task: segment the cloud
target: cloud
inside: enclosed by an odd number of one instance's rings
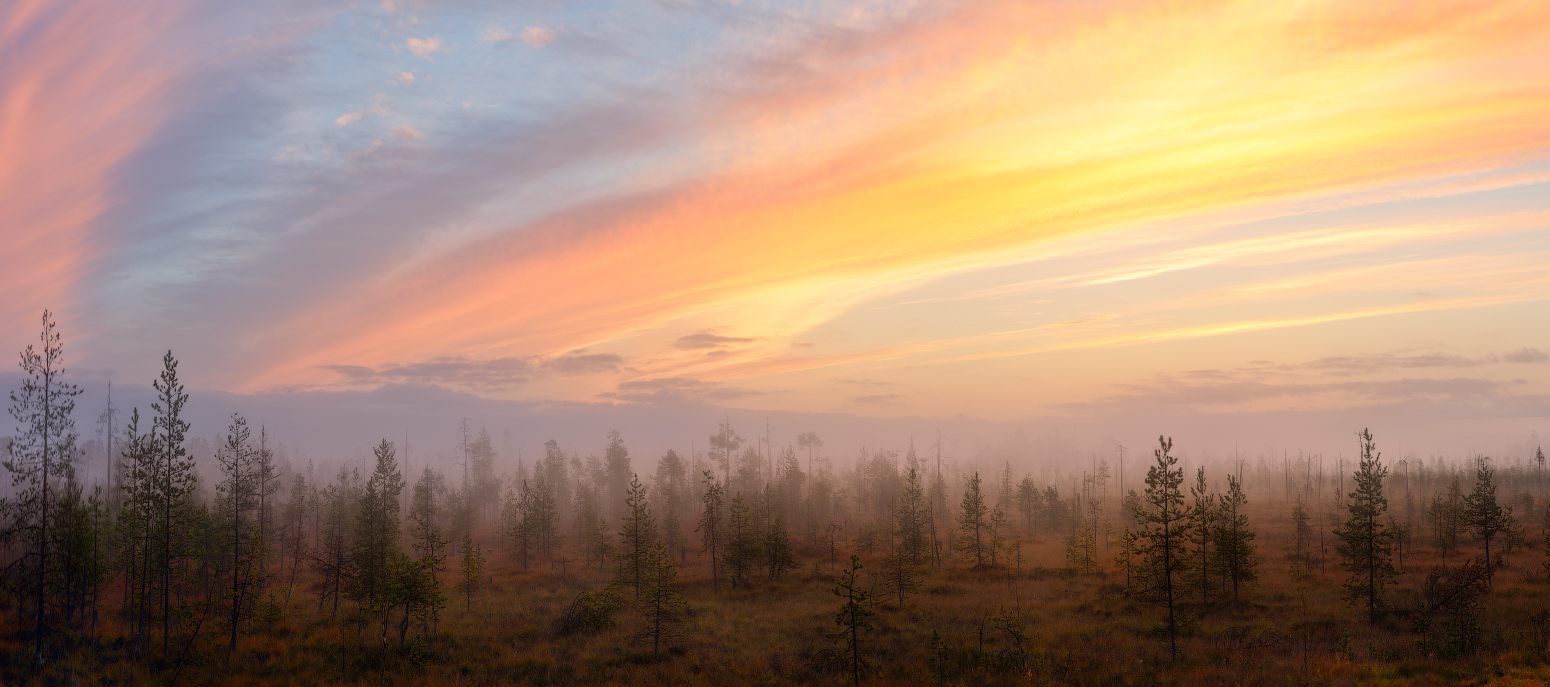
[[[497,26],[492,26],[479,30],[478,35],[481,40],[492,45],[508,42],[513,38],[512,34],[505,29]]]
[[[486,392],[510,391],[542,377],[569,377],[618,371],[623,363],[623,358],[614,354],[588,354],[578,351],[548,358],[530,357],[509,357],[486,360],[478,360],[461,356],[440,357],[424,362],[370,367],[354,365],[324,365],[319,368],[338,374],[354,385],[404,383],[430,384]]]
[[[398,82],[404,85],[413,85],[416,81],[416,77],[410,72],[401,72],[397,78]]]
[[[897,405],[902,403],[906,397],[898,394],[886,394],[882,395],[866,395],[854,397],[854,401],[857,403],[877,405]]]
[[[337,118],[334,122],[340,126],[345,126],[354,122],[362,120],[366,118],[367,112],[363,110],[347,113]]]
[[[434,37],[426,39],[414,38],[407,39],[407,47],[412,54],[423,59],[429,59],[430,55],[443,51],[443,44],[440,38]]]
[[[761,392],[731,388],[691,378],[678,376],[620,382],[617,386],[617,391],[599,394],[600,397],[635,403],[649,403],[695,405],[739,399],[764,394]]]
[[[557,34],[551,29],[531,26],[523,29],[520,35],[520,39],[525,43],[534,48],[541,48],[547,46],[555,40]]]
[[[322,365],[322,369],[334,372],[354,383],[380,384],[387,383],[416,383],[468,388],[483,391],[497,391],[508,390],[527,384],[534,370],[529,360],[511,357],[480,361],[462,357],[439,357],[425,362],[405,364],[389,364],[374,368],[354,365]]]
[[[836,378],[835,381],[844,384],[866,387],[896,386],[897,383],[885,381],[862,380],[847,378]]]
[[[1502,361],[1513,363],[1532,364],[1543,363],[1550,360],[1550,355],[1538,349],[1530,348],[1524,348],[1520,350],[1508,353],[1502,356]]]
[[[1395,369],[1448,368],[1464,368],[1490,364],[1498,361],[1494,355],[1480,358],[1470,358],[1462,356],[1435,354],[1412,355],[1376,354],[1375,355],[1327,357],[1289,367],[1296,369],[1317,370],[1339,375],[1370,374]]]
[[[623,365],[624,361],[622,357],[614,354],[588,354],[578,351],[543,361],[542,365],[544,369],[555,372],[564,376],[575,376],[587,374],[618,371]]]
[[[421,140],[425,137],[411,125],[401,125],[392,129],[391,134],[394,138],[404,141],[416,141]]]
[[[714,349],[737,345],[746,344],[754,342],[756,338],[732,337],[721,336],[703,332],[684,336],[674,341],[673,347],[683,350],[691,350]]]

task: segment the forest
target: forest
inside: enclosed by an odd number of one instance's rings
[[[601,452],[583,456],[551,440],[532,464],[500,455],[489,432],[465,422],[455,469],[410,468],[402,443],[377,437],[368,458],[319,471],[283,462],[260,419],[233,415],[213,455],[216,478],[204,480],[196,465],[178,359],[168,351],[149,407],[102,410],[96,440],[77,426],[79,386],[65,380],[63,338],[46,312],[38,340],[21,352],[22,384],[9,395],[15,427],[2,452],[12,488],[0,506],[4,593],[0,600],[0,683],[9,684],[129,685],[870,684],[1539,684],[1550,675],[1550,486],[1542,450],[1515,460],[1482,456],[1386,459],[1372,432],[1359,431],[1354,460],[1286,453],[1187,469],[1168,435],[1131,458],[1131,474],[1100,457],[1053,472],[1023,465],[944,462],[940,441],[861,450],[853,461],[835,461],[813,431],[782,447],[743,436],[729,419],[706,429],[703,451],[636,457],[620,432],[599,433]],[[90,451],[113,459],[107,480],[86,480],[79,467]]]

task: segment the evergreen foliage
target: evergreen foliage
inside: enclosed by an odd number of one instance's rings
[[[1388,473],[1387,467],[1382,465],[1370,432],[1364,429],[1360,436],[1361,459],[1354,476],[1354,490],[1349,493],[1346,519],[1335,533],[1340,541],[1336,548],[1342,559],[1342,567],[1349,573],[1344,585],[1348,603],[1365,605],[1371,623],[1376,624],[1383,605],[1382,590],[1394,582],[1397,573],[1393,565],[1393,545],[1394,535],[1385,518],[1388,506],[1383,483]]]

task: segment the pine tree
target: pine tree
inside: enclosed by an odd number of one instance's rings
[[[41,322],[40,349],[30,344],[21,352],[20,366],[25,376],[19,389],[11,393],[11,414],[17,423],[16,434],[9,443],[8,457],[1,463],[11,475],[12,486],[18,491],[15,498],[4,503],[4,511],[13,520],[12,531],[23,533],[24,561],[30,561],[30,580],[34,638],[34,662],[40,667],[44,658],[44,647],[51,630],[50,588],[58,583],[57,552],[50,549],[59,537],[52,519],[56,518],[64,472],[71,471],[78,452],[73,417],[75,399],[81,392],[77,386],[63,381],[63,344],[51,312],[44,310]]]
[[[396,463],[394,446],[384,438],[374,450],[376,465],[361,494],[356,512],[356,527],[351,578],[351,596],[373,612],[383,609],[383,591],[391,576],[391,563],[394,553],[398,551],[400,496],[403,486],[403,480]]]
[[[903,606],[906,594],[919,591],[922,583],[916,566],[911,561],[904,551],[900,550],[884,558],[883,565],[883,586],[891,595],[897,595],[899,606]]]
[[[188,567],[194,556],[191,546],[196,514],[190,499],[198,486],[194,460],[184,445],[190,424],[182,416],[188,397],[177,375],[177,361],[170,350],[163,357],[163,372],[152,384],[159,397],[151,406],[154,413],[152,432],[155,436],[147,445],[158,450],[149,466],[149,498],[154,520],[151,527],[155,589],[153,599],[161,618],[163,655],[169,653],[174,616],[179,612],[174,607],[174,595],[190,575]]]
[[[986,566],[988,545],[987,536],[987,522],[986,517],[988,513],[981,490],[981,482],[979,473],[975,472],[969,481],[964,494],[958,519],[959,533],[959,548],[968,551],[975,561],[976,567]]]
[[[1228,474],[1228,493],[1217,500],[1218,513],[1215,521],[1216,555],[1216,567],[1232,585],[1233,602],[1238,602],[1240,585],[1257,581],[1258,555],[1253,544],[1256,534],[1249,526],[1246,510],[1247,500],[1238,477]]]
[[[1139,527],[1135,534],[1135,551],[1140,559],[1132,571],[1128,593],[1164,607],[1167,613],[1166,626],[1171,658],[1177,660],[1177,606],[1190,561],[1187,549],[1190,530],[1189,517],[1182,492],[1183,470],[1175,467],[1178,459],[1170,455],[1172,440],[1159,436],[1160,448],[1154,451],[1155,465],[1148,469],[1143,507],[1134,514]]]
[[[710,470],[704,470],[705,489],[702,498],[702,508],[696,531],[701,533],[702,541],[702,550],[710,555],[714,590],[719,587],[720,559],[719,554],[722,547],[723,488],[715,479]]]
[[[754,515],[741,494],[737,493],[729,503],[727,510],[726,535],[726,549],[724,557],[724,565],[734,589],[741,586],[746,587],[753,568],[762,556],[762,534],[755,521]]]
[[[1191,559],[1191,576],[1195,587],[1199,590],[1202,605],[1209,604],[1211,599],[1211,584],[1216,571],[1215,564],[1217,559],[1214,553],[1217,507],[1217,496],[1208,492],[1204,466],[1197,468],[1197,480],[1190,490],[1193,503],[1188,512],[1190,553]]]
[[[826,638],[843,643],[842,655],[852,674],[854,685],[859,685],[862,677],[872,669],[865,657],[869,653],[862,644],[861,632],[874,629],[867,618],[876,614],[871,608],[870,593],[858,585],[856,573],[863,567],[858,555],[852,554],[850,567],[842,572],[836,580],[832,593],[845,601],[835,615],[834,623],[840,630],[826,634]]]
[[[1310,516],[1304,498],[1300,496],[1294,505],[1291,515],[1294,527],[1294,555],[1301,561],[1305,562],[1311,557],[1311,549],[1312,529],[1309,524]]]
[[[1383,517],[1387,510],[1387,500],[1382,489],[1388,470],[1381,462],[1370,432],[1364,429],[1360,436],[1361,459],[1354,477],[1356,487],[1350,492],[1346,520],[1335,533],[1340,540],[1336,550],[1342,557],[1342,567],[1350,574],[1344,583],[1348,603],[1365,603],[1371,623],[1376,624],[1381,606],[1383,588],[1394,581],[1396,573],[1392,563],[1394,535]]]
[[[655,549],[656,537],[655,522],[650,509],[645,486],[633,474],[628,485],[621,530],[622,544],[618,560],[618,580],[634,589],[636,600],[640,599],[641,587],[649,570],[649,558]]]
[[[226,441],[216,455],[223,478],[217,488],[221,493],[222,507],[229,522],[229,538],[223,543],[230,549],[230,587],[228,626],[229,634],[227,662],[235,651],[241,622],[250,615],[256,590],[254,563],[256,557],[247,545],[253,538],[253,523],[245,516],[254,506],[255,489],[258,485],[253,470],[256,456],[250,443],[251,431],[244,417],[233,414]]]
[[[644,628],[636,634],[637,641],[651,641],[654,655],[659,655],[662,645],[682,635],[678,628],[682,621],[679,614],[685,604],[677,579],[677,568],[674,564],[672,554],[662,542],[656,542],[648,558],[647,574],[644,579],[643,595],[638,606],[646,621]]]
[[[795,569],[797,563],[792,545],[782,519],[777,517],[770,521],[763,548],[769,577],[772,581],[778,581],[789,570]]]
[[[1493,571],[1491,553],[1491,546],[1495,537],[1502,532],[1508,530],[1512,523],[1512,507],[1502,508],[1496,498],[1496,488],[1494,482],[1494,469],[1490,466],[1488,458],[1480,457],[1476,459],[1476,481],[1471,493],[1464,497],[1464,519],[1473,537],[1484,543],[1484,561],[1487,571]]]
[[[484,562],[484,558],[481,547],[473,543],[471,534],[465,532],[461,545],[462,550],[458,589],[465,595],[465,612],[471,610],[472,597],[479,590]]]
[[[616,430],[608,434],[609,443],[605,449],[604,470],[604,477],[606,488],[604,495],[607,506],[606,512],[618,517],[629,517],[629,512],[626,504],[632,480],[636,479],[631,467],[629,453],[622,440],[620,433]]]
[[[438,623],[440,609],[446,602],[441,590],[438,575],[444,568],[449,541],[441,534],[439,523],[441,516],[435,497],[435,487],[441,477],[427,465],[415,486],[409,509],[409,532],[413,548],[418,556],[416,582],[413,609],[422,624],[422,630],[434,631]]]
[[[342,467],[336,482],[327,486],[320,494],[320,524],[318,536],[318,545],[312,556],[311,567],[321,578],[319,589],[319,612],[328,607],[331,599],[330,617],[337,616],[340,600],[354,564],[351,535],[352,508],[354,496],[348,469]]]
[[[997,505],[991,512],[985,529],[990,559],[990,564],[993,568],[999,564],[999,555],[1006,548],[1005,537],[1007,523],[1005,513],[1001,506]]]
[[[911,467],[908,472],[903,496],[894,512],[894,531],[899,540],[899,551],[915,565],[919,566],[922,556],[929,556],[929,542],[926,532],[928,509],[923,481],[916,468]]]
[[[528,512],[524,522],[537,555],[552,562],[554,556],[563,545],[563,538],[560,532],[560,513],[557,498],[558,485],[550,482],[550,477],[546,474],[538,477],[535,481]]]
[[[1031,476],[1025,476],[1019,483],[1017,489],[1017,508],[1024,518],[1024,525],[1030,535],[1036,535],[1035,520],[1038,511],[1039,501],[1039,491]]]

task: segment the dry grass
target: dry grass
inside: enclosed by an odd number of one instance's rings
[[[1179,662],[1169,663],[1159,634],[1161,611],[1124,597],[1120,570],[1080,576],[1063,568],[1063,542],[1051,537],[1023,538],[1024,569],[971,570],[952,566],[927,572],[925,585],[901,607],[884,600],[865,639],[880,670],[868,680],[873,684],[936,684],[928,645],[934,630],[949,644],[945,685],[1038,684],[1103,685],[1153,684],[1226,685],[1542,684],[1550,676],[1545,647],[1528,620],[1533,611],[1550,607],[1550,584],[1530,574],[1543,558],[1539,548],[1518,551],[1479,610],[1483,650],[1471,656],[1449,659],[1423,653],[1411,628],[1396,616],[1374,628],[1342,601],[1338,567],[1331,557],[1325,576],[1311,579],[1304,602],[1295,594],[1286,553],[1290,530],[1283,503],[1253,508],[1262,579],[1237,603],[1189,604]],[[316,614],[315,598],[299,591],[283,621],[255,629],[242,640],[229,668],[218,636],[199,646],[179,682],[216,685],[427,685],[566,684],[611,685],[845,684],[849,678],[819,665],[837,606],[826,552],[806,548],[803,569],[780,582],[762,582],[744,590],[712,589],[707,565],[692,558],[681,576],[688,602],[682,639],[660,657],[629,640],[642,621],[631,607],[619,611],[615,626],[595,635],[551,636],[550,624],[579,593],[601,587],[609,576],[596,570],[520,572],[500,555],[491,560],[495,583],[479,593],[471,610],[451,598],[436,636],[424,645],[382,648],[359,622]],[[171,673],[133,661],[123,646],[110,641],[97,647],[81,647],[49,673],[82,684],[166,684]],[[1391,598],[1402,603],[1436,562],[1436,552],[1419,547],[1405,557],[1407,569]],[[990,618],[1007,611],[1020,616],[1029,639],[1021,662],[1008,654],[1011,644]],[[14,673],[27,648],[13,637],[1,645]],[[119,636],[111,617],[103,626],[103,637]],[[873,558],[862,576],[882,567]]]

